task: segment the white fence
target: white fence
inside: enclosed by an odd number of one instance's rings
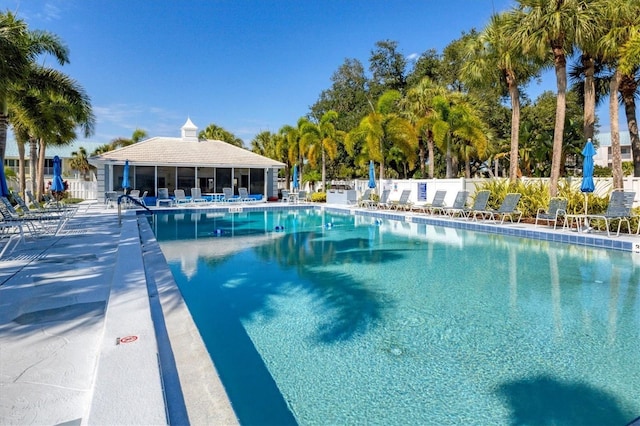
[[[419,204],[432,202],[436,190],[446,190],[445,204],[452,205],[458,191],[467,189],[472,197],[476,191],[476,187],[489,180],[480,178],[474,179],[458,178],[456,179],[424,179],[408,180],[390,179],[378,180],[376,192],[380,193],[387,189],[391,191],[389,196],[389,200],[398,200],[403,190],[412,190],[409,201]],[[636,192],[634,206],[640,206],[640,177],[626,177],[624,181],[624,190]],[[596,190],[593,192],[605,198],[612,189],[612,178],[595,178]],[[353,180],[353,185],[359,196],[368,188],[368,180]],[[578,191],[581,184],[581,178],[569,178],[565,180]],[[522,178],[523,182],[543,181],[548,183],[549,178]]]
[[[80,179],[66,179],[69,185],[68,193],[71,198],[76,198],[86,200],[91,200],[98,199],[98,185],[97,181],[87,181]]]

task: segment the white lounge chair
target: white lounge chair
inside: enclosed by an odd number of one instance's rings
[[[172,207],[174,204],[173,199],[169,198],[169,193],[167,188],[158,188],[158,190],[156,202],[156,206],[159,207],[163,205],[167,206],[168,207]]]
[[[175,191],[174,189],[174,200],[175,204],[179,205],[184,204],[190,204],[191,200],[187,198],[184,190],[180,189],[176,189]]]
[[[407,211],[411,209],[411,205],[412,205],[409,199],[411,192],[411,190],[403,190],[398,200],[392,203],[390,208],[397,210],[401,209]]]
[[[208,203],[208,200],[203,197],[201,191],[202,190],[198,187],[199,188],[191,188],[191,202],[196,203]]]

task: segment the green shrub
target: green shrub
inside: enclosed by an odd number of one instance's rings
[[[314,202],[326,202],[326,193],[324,192],[316,192],[311,194],[311,201]]]

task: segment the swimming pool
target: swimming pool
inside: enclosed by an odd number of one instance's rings
[[[485,424],[526,423],[625,424],[640,414],[640,350],[640,267],[631,253],[582,247],[407,222],[312,210],[223,213],[207,212],[157,215],[153,228],[178,285],[207,346],[242,424]]]

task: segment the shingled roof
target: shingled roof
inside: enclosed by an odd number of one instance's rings
[[[182,138],[170,137],[155,137],[90,158],[90,162],[108,162],[114,164],[123,164],[127,159],[131,165],[152,166],[215,167],[223,168],[236,167],[259,168],[285,168],[285,164],[219,140],[197,140],[197,127],[188,119],[181,129],[182,133]]]
[[[192,167],[196,166],[217,167],[279,168],[284,168],[285,164],[219,140],[204,140],[196,141],[173,137],[155,137],[96,156],[91,157],[91,160],[100,162],[123,163],[128,159],[130,164],[141,165],[162,165]]]

